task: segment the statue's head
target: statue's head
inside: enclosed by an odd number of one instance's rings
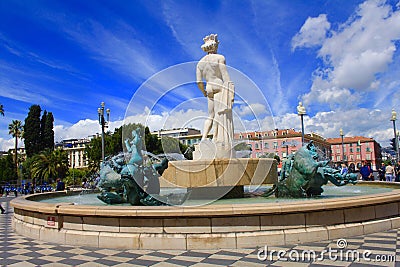
[[[216,34],[211,34],[203,38],[204,43],[201,47],[204,52],[209,53],[216,53],[218,48],[219,41],[218,40],[218,35]]]

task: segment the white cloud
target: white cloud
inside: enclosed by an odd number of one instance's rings
[[[316,18],[308,17],[304,24],[301,28],[299,32],[293,37],[292,42],[292,50],[294,50],[298,47],[311,47],[321,45],[324,41],[326,37],[327,32],[330,28],[330,24],[327,19],[327,14],[321,14]]]
[[[8,139],[0,138],[0,151],[8,151],[9,149],[13,149],[15,146],[15,139],[13,138]],[[22,146],[20,144],[20,139],[19,142],[18,147]]]
[[[393,138],[393,132],[392,125],[389,119],[390,112],[384,112],[380,110],[370,110],[362,108],[358,109],[341,110],[325,112],[319,112],[312,116],[304,116],[305,133],[315,132],[326,138],[333,137],[339,137],[339,131],[341,127],[344,132],[345,136],[361,136],[373,138],[383,146],[388,146],[390,138]],[[301,129],[301,124],[299,116],[296,114],[290,113],[280,117],[275,117],[276,124],[279,129],[294,128],[300,131]]]
[[[259,116],[264,114],[269,113],[269,112],[266,106],[262,104],[258,103],[253,103],[255,104],[244,105],[236,106],[234,107],[236,112],[237,112],[240,117],[249,116]]]
[[[305,96],[305,100],[327,103],[345,104],[349,102],[343,100],[354,92],[366,92],[380,89],[379,74],[384,73],[392,62],[396,51],[396,41],[400,40],[400,10],[393,11],[390,5],[386,4],[385,1],[377,1],[371,0],[360,4],[354,15],[350,17],[348,21],[338,26],[337,30],[331,29],[329,33],[325,39],[321,39],[321,33],[314,39],[311,37],[313,33],[318,32],[312,25],[308,19],[300,31],[293,39],[294,48],[299,47],[309,47],[312,45],[321,44],[322,46],[318,53],[318,57],[322,58],[324,65],[314,73],[313,85],[309,94]],[[323,80],[323,86],[321,86]]]

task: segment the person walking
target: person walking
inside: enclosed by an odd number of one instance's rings
[[[378,170],[379,180],[382,181],[386,181],[385,175],[386,171],[386,168],[385,163],[382,162],[382,163],[379,169]]]
[[[393,165],[389,162],[385,172],[386,181],[392,182],[393,181],[394,169],[392,166]]]
[[[370,179],[371,173],[372,173],[370,168],[369,167],[366,162],[364,162],[362,167],[360,168],[360,172],[362,179],[362,180],[367,181]]]
[[[348,173],[348,168],[346,164],[342,164],[342,167],[340,173],[342,176],[346,176]]]
[[[395,182],[400,182],[400,160],[396,165],[394,170],[395,172]]]

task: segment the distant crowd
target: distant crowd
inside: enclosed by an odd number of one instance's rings
[[[387,163],[388,164],[382,163],[381,166],[377,166],[377,170],[378,174],[375,178],[373,167],[372,169],[371,163],[365,162],[359,168],[359,172],[362,180],[367,181],[373,181],[375,180],[393,182],[400,182],[400,160],[397,164]],[[336,168],[340,169],[342,175],[349,173],[355,173],[356,171],[355,166],[352,162],[348,167],[347,164],[341,164],[341,166],[336,166]]]
[[[10,195],[14,195],[14,196],[31,194],[36,193],[46,192],[50,192],[54,190],[53,186],[49,184],[38,185],[34,186],[30,183],[29,183],[18,186],[7,184],[5,185],[0,187],[0,195],[8,196]]]
[[[378,172],[379,180],[382,181],[396,182],[400,182],[400,160],[398,163],[393,166],[392,165],[390,162],[387,165],[384,163],[379,167]]]

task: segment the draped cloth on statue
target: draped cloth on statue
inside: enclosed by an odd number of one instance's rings
[[[227,150],[232,148],[233,140],[233,131],[234,133],[233,122],[232,109],[234,97],[234,83],[230,81],[224,83],[220,92],[214,94],[215,115],[214,120],[214,125],[215,129],[214,133],[213,140],[217,146],[223,146]]]

